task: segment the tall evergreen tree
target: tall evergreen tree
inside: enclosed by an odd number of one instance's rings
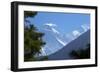
[[[33,25],[35,24],[29,24],[28,26],[24,26],[24,61],[30,61],[37,60],[35,57],[36,54],[39,54],[42,46],[46,44],[45,43],[42,39],[42,38],[44,35],[44,33],[38,31],[38,29]],[[30,12],[25,11],[24,14],[24,19],[26,22],[26,18],[30,17],[34,17],[37,13],[36,12],[32,12],[28,11]]]

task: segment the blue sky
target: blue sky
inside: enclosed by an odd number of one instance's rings
[[[66,35],[73,38],[73,34],[76,35],[81,33],[85,31],[85,28],[86,30],[88,26],[89,28],[90,22],[90,15],[88,14],[72,13],[61,13],[51,12],[53,13],[49,12],[38,12],[36,16],[32,18],[28,18],[27,20],[28,20],[32,23],[30,24],[34,24],[36,28],[37,26],[38,30],[44,32],[46,34],[44,38],[44,39],[47,43],[46,46],[50,45],[48,46],[52,45],[51,48],[57,48],[55,49],[60,48],[64,47],[62,45],[62,47],[57,44],[59,43],[56,42],[52,44],[52,42],[57,41],[53,39],[54,37],[51,38],[48,34],[48,33],[50,33],[43,30],[44,28],[45,30],[44,25],[48,23],[51,24],[55,24],[56,25],[55,29],[60,32],[60,36],[61,35],[67,36]],[[50,35],[52,35],[51,33]]]
[[[79,14],[71,13],[56,13],[52,12],[54,13],[49,12],[51,13],[47,12],[38,12],[38,13],[34,18],[30,18],[31,23],[32,23],[38,27],[40,28],[43,27],[43,24],[50,23],[56,24],[58,29],[61,33],[68,33],[76,29],[77,29],[81,30],[80,26],[84,24],[89,25],[90,23],[90,15],[88,14],[81,14],[77,13]]]

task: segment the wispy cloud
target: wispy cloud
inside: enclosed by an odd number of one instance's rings
[[[51,29],[57,26],[58,25],[51,23],[47,23],[43,25],[45,28],[44,30],[51,31],[53,30]],[[58,32],[56,30],[53,31]]]
[[[60,33],[55,27],[57,27],[57,25],[55,24],[49,23],[45,23],[47,24],[44,24],[46,30],[51,31],[51,35],[52,33],[53,35],[58,42],[64,46],[65,46],[67,42],[63,39],[66,38],[61,35],[64,35]]]
[[[81,31],[77,29],[78,30],[73,30],[71,33],[67,34],[66,33],[66,38],[70,38],[68,39],[72,40],[76,38],[85,32],[90,29],[90,28],[89,24],[83,24],[82,26],[81,24],[81,29],[82,27],[83,31]]]
[[[74,35],[73,37],[72,33],[67,34],[69,33],[67,33],[66,36],[67,41],[69,42],[74,39]]]
[[[81,26],[83,29],[85,33],[88,29],[90,29],[89,25],[85,24],[81,25]]]
[[[60,34],[60,32],[53,28],[52,27],[52,31],[57,34]]]
[[[72,31],[73,36],[77,37],[78,36],[81,34],[78,30],[73,30],[75,31]]]
[[[45,26],[56,27],[58,25],[51,23],[48,23],[44,24]]]
[[[57,41],[64,46],[68,43],[66,42],[65,42],[61,39],[58,37],[56,37]]]

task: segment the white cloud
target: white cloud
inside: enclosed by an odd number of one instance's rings
[[[53,28],[52,27],[52,31],[57,34],[60,34],[60,32]]]
[[[83,28],[84,32],[85,32],[89,29],[90,29],[89,25],[84,24],[80,26]]]
[[[56,27],[58,25],[51,23],[47,23],[43,25],[51,27]]]
[[[74,39],[73,35],[70,33],[68,34],[66,34],[66,38],[68,42],[69,42]]]
[[[68,43],[66,41],[66,43],[62,40],[57,37],[56,36],[57,41],[64,46]]]
[[[78,30],[74,30],[72,33],[75,37],[79,36],[81,34]]]
[[[43,30],[51,31],[52,31],[52,29],[58,25],[51,23],[46,23],[45,25],[44,23],[45,29]],[[53,31],[58,32],[56,30]]]

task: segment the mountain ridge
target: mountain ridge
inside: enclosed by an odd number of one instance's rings
[[[84,33],[77,38],[72,41],[65,46],[61,49],[54,53],[48,56],[48,59],[51,60],[61,60],[66,59],[70,59],[72,58],[68,56],[68,53],[70,53],[70,51],[79,49],[79,48],[83,48],[87,45],[86,44],[90,43],[90,30],[88,30],[88,31]],[[69,51],[68,49],[69,47]],[[66,48],[67,48],[67,49],[66,50]],[[75,49],[75,48],[76,48],[77,49]]]

